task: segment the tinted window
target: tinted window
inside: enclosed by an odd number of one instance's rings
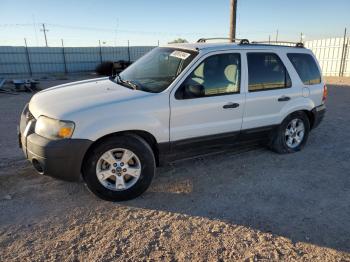
[[[221,95],[226,94],[239,93],[240,89],[240,83],[241,65],[240,54],[222,54],[218,55],[214,55],[207,58],[190,74],[179,89],[176,95],[177,99],[196,98],[206,96]]]
[[[307,54],[294,53],[290,53],[287,55],[297,72],[300,78],[304,84],[309,85],[317,84],[321,83],[321,77],[320,72],[313,57],[311,55]]]
[[[269,90],[274,89],[286,88],[291,86],[291,81],[288,73],[285,67],[280,59],[276,54],[270,53],[248,53],[247,56],[248,60],[249,86],[249,92]]]

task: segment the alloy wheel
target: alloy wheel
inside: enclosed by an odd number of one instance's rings
[[[299,146],[302,142],[305,134],[305,126],[302,120],[298,118],[291,120],[287,126],[286,130],[285,131],[285,139],[286,143],[289,148],[295,148]]]
[[[141,164],[140,160],[136,154],[129,149],[121,148],[116,148],[107,151],[103,154],[101,156],[97,162],[96,169],[96,174],[99,181],[105,188],[115,191],[121,191],[126,190],[132,187],[139,180],[141,173]]]

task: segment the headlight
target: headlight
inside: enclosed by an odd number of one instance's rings
[[[74,122],[68,121],[63,121],[57,120],[44,116],[40,116],[37,121],[35,127],[35,133],[41,136],[45,137],[49,139],[56,139],[54,140],[60,139],[69,138],[72,136],[74,129],[75,125]]]

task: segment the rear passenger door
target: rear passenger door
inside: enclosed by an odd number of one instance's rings
[[[295,99],[299,94],[298,89],[293,87],[290,74],[286,68],[285,63],[287,58],[285,55],[270,51],[266,50],[262,51],[247,51],[248,83],[248,87],[246,91],[246,103],[242,126],[242,130],[252,129],[262,127],[268,127],[274,125],[279,124],[281,120],[281,112],[282,108]]]

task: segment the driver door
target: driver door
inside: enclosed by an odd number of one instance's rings
[[[170,108],[171,112],[170,123],[170,140],[172,149],[180,149],[184,147],[191,149],[195,149],[198,147],[208,147],[226,145],[234,141],[241,129],[245,102],[245,95],[242,88],[246,83],[246,74],[242,74],[242,69],[245,68],[245,59],[242,67],[242,57],[239,51],[222,53],[212,53],[204,57],[194,65],[184,77],[185,80],[181,83],[179,87],[174,89],[170,96]],[[197,145],[193,147],[193,142]]]

